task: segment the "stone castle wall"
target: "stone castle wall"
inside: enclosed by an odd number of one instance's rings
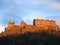
[[[22,21],[20,25],[18,26],[16,26],[14,22],[9,22],[7,27],[5,29],[4,33],[1,34],[6,35],[12,34],[11,35],[24,33],[27,32],[40,32],[42,30],[46,30],[44,31],[49,30],[54,30],[58,31],[59,30],[57,25],[56,25],[55,21],[50,20],[52,21],[46,20],[34,19],[33,24],[34,25],[29,25]]]

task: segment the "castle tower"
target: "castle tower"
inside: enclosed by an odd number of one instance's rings
[[[33,25],[38,26],[42,24],[41,20],[37,19],[34,19],[33,21]]]
[[[15,26],[15,23],[14,22],[10,22],[9,20],[8,27],[10,28]]]
[[[38,26],[42,25],[49,26],[56,26],[56,25],[55,21],[51,20],[52,21],[46,20],[34,19],[33,21],[33,25]]]
[[[45,20],[35,19],[33,21],[33,25],[38,26],[50,26],[50,21],[49,20]]]
[[[55,21],[51,20],[46,20],[34,19],[33,21],[33,25],[36,26],[41,27],[45,29],[57,30],[58,30],[58,28]]]
[[[22,21],[20,24],[21,27],[28,25],[26,23]]]

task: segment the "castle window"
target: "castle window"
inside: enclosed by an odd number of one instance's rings
[[[22,27],[20,31],[21,33],[22,31]]]
[[[22,28],[27,28],[25,26]]]
[[[33,25],[35,25],[35,18],[33,21]]]
[[[9,31],[11,31],[10,29]]]
[[[54,32],[52,29],[51,31],[52,35]]]

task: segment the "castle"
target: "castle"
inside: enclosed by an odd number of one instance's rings
[[[13,35],[22,34],[28,32],[41,32],[42,30],[47,31],[53,30],[58,31],[59,31],[59,27],[57,26],[55,21],[51,20],[46,20],[34,19],[33,21],[33,25],[29,25],[22,21],[19,26],[16,26],[14,22],[9,22],[7,27],[6,27],[4,32],[3,32],[0,34],[5,36],[8,35]]]

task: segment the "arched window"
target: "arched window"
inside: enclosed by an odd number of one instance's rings
[[[23,28],[26,28],[24,25]]]
[[[51,31],[52,35],[54,32],[52,29]]]

